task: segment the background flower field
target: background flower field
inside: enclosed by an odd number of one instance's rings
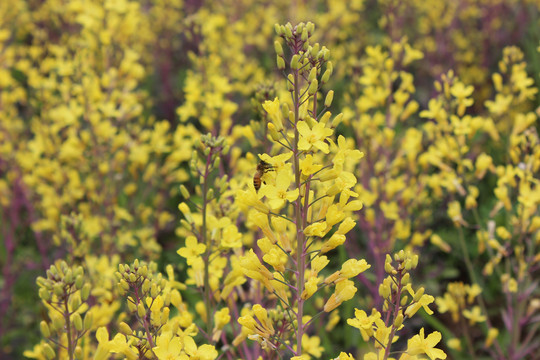
[[[0,0],[0,250],[0,358],[69,359],[498,359],[540,359],[540,139],[538,135],[540,109],[540,3],[536,0],[354,0],[350,1],[180,0]]]

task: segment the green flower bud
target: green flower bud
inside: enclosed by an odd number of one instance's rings
[[[126,272],[125,271],[125,267],[124,264],[119,264],[118,269],[119,267],[119,272],[122,273]]]
[[[149,279],[145,279],[142,285],[142,290],[145,295],[150,289],[151,283]]]
[[[284,70],[286,66],[284,58],[280,57],[282,56],[277,56],[276,58],[277,68],[280,70]]]
[[[42,321],[40,323],[40,329],[41,333],[44,338],[49,338],[51,334],[50,333],[50,329],[47,323],[48,322]]]
[[[313,67],[310,72],[308,78],[308,82],[311,82],[316,79],[317,73],[317,67]]]
[[[119,329],[120,333],[125,334],[123,335],[129,336],[133,334],[133,331],[130,326],[126,323],[122,321],[119,325]]]
[[[54,317],[52,320],[52,326],[54,330],[59,330],[64,328],[64,318],[62,317]]]
[[[333,119],[331,128],[336,128],[341,122],[343,118],[343,113],[340,113]]]
[[[168,307],[164,307],[162,310],[160,319],[160,323],[162,324],[166,324],[169,318],[170,310]]]
[[[152,284],[150,292],[152,298],[156,298],[159,294],[160,290],[157,285],[158,284],[154,284],[156,283]]]
[[[75,271],[75,277],[82,276],[84,275],[84,270],[82,266],[78,266]]]
[[[80,360],[82,360],[84,358],[84,354],[82,348],[80,346],[76,346],[74,353],[75,359]]]
[[[292,74],[289,74],[288,76],[287,87],[288,91],[293,92],[294,90],[294,78]]]
[[[420,287],[414,295],[413,300],[414,301],[416,302],[420,300],[420,298],[424,295],[424,291],[425,291],[424,287]]]
[[[391,290],[389,286],[386,284],[384,283],[379,286],[379,295],[384,299],[385,299],[389,298],[391,294]]]
[[[140,260],[136,259],[134,261],[134,270],[136,271],[139,267],[139,261]]]
[[[146,278],[148,275],[148,267],[149,266],[145,265],[140,268],[140,274],[141,276]]]
[[[297,35],[301,35],[303,33],[305,24],[302,22],[300,22],[296,27],[295,34]]]
[[[185,219],[181,219],[180,222],[181,226],[188,230],[191,229],[191,224],[186,221]]]
[[[54,294],[59,297],[63,295],[64,293],[63,287],[62,284],[58,283],[54,285],[53,290]]]
[[[388,274],[392,274],[396,271],[395,270],[392,266],[390,262],[386,261],[388,262],[385,262],[385,264],[384,268],[386,273]]]
[[[134,283],[136,283],[137,279],[137,277],[135,273],[130,273],[129,276],[129,282]]]
[[[312,59],[313,58],[315,58],[319,52],[320,48],[320,44],[319,43],[315,43],[312,47],[310,51]]]
[[[328,61],[330,55],[330,51],[325,47],[323,47],[323,57],[324,61]]]
[[[128,296],[127,306],[128,304],[128,309],[133,313],[137,311],[137,307],[135,303],[134,302],[133,298],[130,296],[129,298]]]
[[[405,306],[407,304],[408,300],[408,296],[406,295],[404,295],[401,300],[400,302],[401,306]]]
[[[331,71],[330,71],[327,69],[323,74],[323,76],[321,78],[321,82],[322,84],[326,84],[328,82],[331,75]]]
[[[331,90],[327,93],[327,95],[325,99],[324,106],[328,108],[329,107],[331,106],[333,100],[334,92],[335,91]]]
[[[45,287],[47,283],[46,279],[40,276],[36,279],[36,284],[40,287]]]
[[[93,314],[90,310],[89,312],[87,312],[84,318],[83,324],[86,331],[90,330],[93,324]]]
[[[77,290],[79,290],[81,289],[83,285],[84,279],[82,275],[78,275],[75,280],[75,286]]]
[[[410,275],[411,274],[408,273],[404,274],[401,280],[402,285],[407,285],[410,281]]]
[[[274,26],[274,29],[277,35],[280,36],[282,35],[281,27],[280,25],[276,23]]]
[[[52,296],[51,295],[50,291],[45,288],[40,288],[38,292],[39,297],[43,300],[43,301],[48,302],[50,301]]]
[[[267,128],[268,126],[268,133],[273,141],[279,141],[280,139],[280,135],[277,131],[275,125],[272,123],[268,123]]]
[[[313,24],[315,23],[309,22],[308,22],[306,26],[306,28],[310,36],[313,34],[315,25]]]
[[[91,285],[88,283],[86,284],[85,284],[81,290],[81,299],[84,301],[86,301],[89,297],[91,289]]]
[[[317,79],[314,79],[310,84],[308,90],[308,94],[310,95],[314,95],[318,90],[318,83]]]
[[[285,36],[289,39],[292,39],[293,37],[292,31],[291,27],[287,26],[284,27],[284,32]]]
[[[399,329],[403,323],[404,317],[402,313],[400,312],[394,321],[394,323],[393,324],[396,329]]]
[[[140,318],[144,318],[146,314],[146,310],[142,302],[140,302],[137,306],[137,313],[139,317]]]
[[[82,301],[81,300],[80,293],[76,293],[70,298],[71,308],[74,310],[78,309],[81,305]]]
[[[45,343],[44,345],[43,343],[43,351],[47,359],[54,359],[56,356],[55,352],[51,346],[49,344]]]
[[[72,316],[72,321],[75,327],[75,328],[78,332],[82,332],[83,330],[83,321],[79,313],[77,312],[75,312]]]
[[[308,40],[309,35],[307,31],[303,31],[301,35],[301,40],[305,42]]]
[[[276,40],[274,43],[274,48],[278,57],[282,57],[284,54],[282,46],[280,42]]]
[[[128,291],[130,289],[130,285],[129,284],[126,280],[123,279],[119,281],[121,282],[119,283],[121,287],[124,291]]]
[[[299,66],[299,59],[300,59],[298,54],[294,54],[291,60],[290,65],[291,69],[296,70],[298,70]]]

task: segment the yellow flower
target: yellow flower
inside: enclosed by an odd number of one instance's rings
[[[297,125],[297,129],[300,135],[300,138],[298,144],[298,150],[309,151],[314,147],[326,154],[330,153],[329,152],[329,145],[325,141],[328,136],[332,135],[333,130],[325,127],[325,125],[321,123],[316,123],[311,129],[306,121],[299,121]]]
[[[205,345],[200,346],[190,358],[190,359],[195,360],[213,360],[217,358],[219,354],[218,353],[214,346],[207,344],[203,344]]]
[[[305,159],[300,160],[300,168],[304,176],[308,176],[313,174],[322,169],[322,165],[318,164],[313,164],[313,156],[310,154],[308,154]]]
[[[333,310],[340,305],[345,301],[349,300],[353,297],[357,290],[352,281],[348,280],[342,280],[336,284],[335,291],[328,300],[324,306],[324,311],[329,312]]]
[[[373,334],[373,324],[376,319],[380,318],[381,314],[378,311],[369,316],[367,314],[364,310],[355,309],[355,318],[349,319],[347,320],[347,324],[360,330],[362,337],[364,341],[368,341]]]
[[[265,101],[262,106],[263,108],[268,114],[277,131],[279,132],[283,130],[282,116],[279,99],[277,97],[272,101]]]
[[[157,338],[156,342],[156,346],[152,349],[154,353],[159,360],[188,360],[189,358],[187,354],[183,350],[183,340],[179,337],[173,336],[173,334],[169,332],[164,332]]]
[[[286,201],[292,202],[296,200],[299,194],[299,190],[295,189],[289,192],[288,189],[292,180],[292,174],[288,171],[282,171],[277,174],[275,186],[269,184],[269,185],[261,189],[260,193],[266,196],[269,200],[269,204],[271,208],[276,209],[280,208],[284,205]]]
[[[419,333],[419,334],[408,340],[407,353],[412,356],[422,354],[426,354],[431,360],[442,359],[446,359],[447,356],[442,350],[435,348],[435,345],[439,343],[442,337],[440,332],[435,331],[427,336],[427,338],[424,337],[424,328],[422,328]]]
[[[177,252],[179,255],[187,259],[188,266],[189,265],[193,264],[195,259],[206,251],[206,245],[198,242],[195,236],[188,236],[185,241],[185,247],[180,248]]]
[[[430,304],[434,301],[434,297],[430,295],[425,294],[423,295],[422,295],[418,301],[414,303],[406,309],[405,314],[406,315],[410,317],[411,317],[422,307],[423,307],[427,314],[431,315],[434,312],[427,306]]]
[[[471,311],[467,309],[463,310],[463,316],[469,320],[470,325],[473,325],[480,322],[484,322],[487,318],[483,315],[479,306],[474,306]]]
[[[338,357],[333,359],[334,360],[355,360],[355,359],[350,353],[348,354],[343,352],[342,351]]]

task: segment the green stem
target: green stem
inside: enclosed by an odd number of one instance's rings
[[[204,298],[206,313],[206,328],[208,336],[211,337],[212,329],[212,321],[211,317],[212,313],[211,304],[211,295],[209,279],[209,274],[210,256],[211,252],[209,240],[207,236],[207,210],[208,200],[207,196],[208,190],[208,177],[212,155],[212,151],[207,155],[202,195],[203,195],[202,216],[202,226],[201,233],[202,241],[206,246],[206,251],[204,259]]]
[[[302,294],[304,286],[304,273],[305,263],[304,248],[305,236],[303,231],[304,227],[303,220],[301,195],[296,200],[295,212],[297,236],[297,257],[296,261],[297,269],[297,305],[298,309],[296,313],[297,317],[297,342],[296,355],[302,355],[302,340],[304,327],[302,323],[303,313],[303,304]],[[294,117],[295,121],[294,128],[294,144],[293,151],[296,188],[300,191],[301,183],[298,146],[299,136],[297,126],[299,119],[299,71],[294,69]]]
[[[68,303],[68,299],[67,295],[64,299],[64,317],[66,325],[66,330],[68,350],[69,359],[72,360],[74,359],[74,349],[72,341],[72,333],[71,328],[70,315]]]

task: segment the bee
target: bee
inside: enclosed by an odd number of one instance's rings
[[[257,191],[257,193],[261,186],[261,182],[265,183],[266,184],[262,179],[263,175],[267,172],[270,171],[274,171],[274,167],[270,164],[262,160],[261,160],[257,166],[257,170],[253,178],[253,184],[256,191]]]

